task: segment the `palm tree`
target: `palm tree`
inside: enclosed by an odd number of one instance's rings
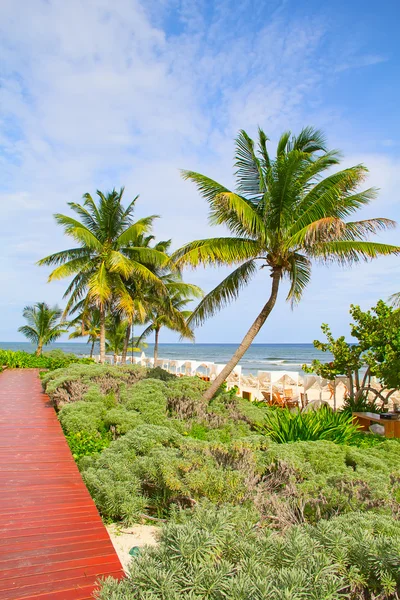
[[[69,335],[69,339],[74,339],[82,337],[88,337],[88,343],[91,343],[90,358],[93,358],[94,347],[100,336],[100,310],[94,306],[85,308],[83,308],[80,314],[76,318],[69,322],[69,326],[75,326],[75,330]],[[73,308],[70,312],[74,312]]]
[[[143,325],[148,319],[151,304],[152,294],[156,293],[158,297],[162,297],[159,287],[147,283],[132,276],[126,280],[125,284],[132,301],[132,309],[124,315],[128,323],[122,351],[122,364],[126,363],[127,354],[129,342],[131,337],[133,338],[133,325]],[[134,242],[136,247],[151,248],[167,255],[172,240],[161,241],[151,246],[155,239],[154,235],[148,235],[140,234]],[[153,263],[145,265],[162,280],[161,275],[164,270],[162,266]],[[164,292],[166,295],[167,291],[165,288]]]
[[[359,261],[400,252],[400,247],[368,241],[368,235],[396,225],[393,221],[386,219],[374,219],[346,222],[347,217],[376,197],[377,191],[373,188],[358,192],[357,188],[366,177],[367,167],[360,165],[326,175],[326,171],[340,163],[340,154],[336,151],[327,151],[324,135],[319,131],[307,126],[297,137],[286,131],[278,142],[276,157],[272,158],[268,155],[266,134],[259,128],[257,148],[245,131],[240,131],[236,141],[236,193],[205,176],[191,171],[183,171],[183,177],[194,182],[200,193],[209,202],[211,224],[227,226],[232,236],[192,241],[172,255],[178,266],[219,265],[233,265],[238,266],[218,286],[204,297],[189,319],[189,324],[198,325],[238,296],[240,291],[258,271],[259,263],[272,278],[270,296],[229,362],[207,391],[204,397],[211,398],[245,353],[264,324],[276,302],[280,283],[283,277],[289,279],[290,287],[287,299],[294,303],[300,301],[303,292],[310,280],[313,259],[325,264],[337,263],[348,266]]]
[[[129,314],[134,311],[134,304],[126,286],[126,281],[131,278],[141,282],[151,283],[163,292],[163,284],[148,265],[164,265],[169,259],[164,253],[152,248],[135,247],[135,240],[142,234],[150,231],[155,215],[146,217],[134,222],[132,216],[137,196],[124,208],[122,201],[123,187],[119,192],[115,190],[105,195],[101,191],[96,191],[99,198],[97,204],[88,193],[83,196],[84,200],[83,205],[71,202],[69,206],[78,216],[80,220],[61,214],[55,214],[55,221],[64,228],[64,233],[78,242],[78,247],[56,253],[41,259],[38,264],[57,266],[49,276],[49,281],[57,280],[73,276],[64,296],[69,298],[65,311],[66,315],[76,303],[87,297],[87,303],[96,305],[100,313],[100,360],[103,364],[105,357],[105,329],[106,311],[113,301],[120,313]]]
[[[127,329],[129,328],[129,324],[127,320],[122,319],[118,313],[112,313],[106,320],[106,350],[114,353],[114,364],[118,358],[116,357],[122,353]]]
[[[62,311],[57,306],[51,307],[44,302],[39,302],[32,306],[26,306],[23,310],[23,316],[26,320],[28,324],[18,328],[18,331],[21,333],[33,343],[37,345],[36,356],[41,356],[43,347],[44,346],[57,339],[66,332],[65,323],[60,322]]]
[[[188,303],[203,296],[203,291],[198,286],[183,282],[181,276],[177,273],[169,273],[161,277],[165,285],[167,291],[166,295],[160,297],[155,288],[149,290],[148,297],[148,302],[151,306],[151,323],[144,331],[139,339],[139,343],[154,331],[155,335],[154,352],[154,362],[155,366],[158,356],[159,335],[162,327],[165,327],[176,332],[180,333],[182,338],[194,340],[194,334],[192,329],[188,325],[187,320],[193,312],[185,309]]]

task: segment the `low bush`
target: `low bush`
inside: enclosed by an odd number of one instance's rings
[[[73,365],[66,369],[60,369],[47,374],[43,377],[42,382],[44,388],[46,392],[50,397],[57,408],[59,408],[68,403],[72,403],[83,400],[85,395],[92,389],[96,397],[114,392],[118,396],[122,385],[135,383],[146,376],[147,369],[136,365],[130,366],[115,366],[96,364],[87,365],[83,364],[78,365]]]
[[[332,441],[338,444],[349,444],[358,436],[358,428],[353,422],[351,414],[335,412],[329,407],[323,406],[320,409],[303,412],[298,411],[292,412],[288,409],[277,409],[268,411],[265,416],[264,423],[258,428],[260,432],[268,436],[277,443],[284,443],[300,441],[306,441],[327,440]]]
[[[91,434],[87,432],[78,431],[67,436],[66,437],[73,456],[77,461],[84,456],[96,454],[100,452],[109,445],[111,440],[109,436],[105,435],[102,436],[97,433]]]
[[[386,599],[396,599],[400,583],[400,523],[378,515],[364,515],[356,513],[335,518],[328,522],[322,521],[315,526],[297,526],[282,535],[259,529],[259,517],[255,510],[237,507],[200,506],[191,511],[180,511],[162,528],[158,547],[144,549],[140,555],[132,560],[128,578],[120,582],[107,578],[96,597],[101,600],[179,600],[184,597],[189,600],[285,600]]]
[[[62,352],[57,350],[44,353],[40,356],[22,351],[0,350],[0,365],[10,368],[38,368],[51,370],[60,369],[64,369],[74,363],[79,363],[89,365],[94,363],[90,358],[80,358],[72,354]]]
[[[250,480],[256,481],[262,476],[262,468],[258,461],[260,457],[257,448],[260,444],[255,440],[239,440],[230,446],[203,442],[184,437],[172,428],[149,425],[142,425],[113,443],[100,456],[83,459],[80,463],[83,478],[99,509],[105,517],[130,523],[137,518],[136,508],[139,504],[153,515],[166,516],[169,512],[171,505],[192,506],[204,497],[217,504],[228,502],[235,503],[251,499],[253,490]],[[119,493],[117,496],[111,491],[118,484]]]

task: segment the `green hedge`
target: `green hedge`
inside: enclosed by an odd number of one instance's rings
[[[92,360],[88,358],[80,358],[73,354],[65,353],[61,351],[57,350],[44,353],[40,356],[22,351],[15,351],[0,349],[0,366],[6,366],[9,368],[37,368],[53,370],[67,367],[74,363],[93,364]]]

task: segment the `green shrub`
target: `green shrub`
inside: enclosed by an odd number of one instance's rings
[[[120,582],[108,578],[97,595],[100,600],[155,600],[161,598],[172,600],[184,598],[191,600],[304,600],[366,599],[378,598],[382,600],[395,598],[400,585],[400,524],[390,519],[376,515],[366,516],[356,513],[311,526],[294,527],[282,534],[273,534],[258,527],[259,517],[255,511],[240,507],[225,507],[199,506],[193,511],[180,512],[161,529],[159,545],[145,550],[131,562],[128,578]]]
[[[259,457],[257,448],[261,445],[258,440],[238,440],[230,445],[203,442],[184,437],[171,428],[151,425],[141,425],[114,442],[98,457],[81,461],[80,465],[83,477],[95,500],[99,495],[100,488],[102,504],[97,506],[102,513],[106,509],[106,515],[118,519],[126,519],[126,499],[132,486],[136,489],[139,480],[143,501],[151,513],[163,516],[169,512],[171,505],[190,506],[205,497],[218,504],[225,502],[235,503],[251,499],[253,489],[251,483],[261,477],[262,469],[258,462]],[[121,490],[125,485],[126,491],[119,505],[110,499],[106,502],[108,491],[117,480],[121,483]],[[109,508],[113,502],[112,515]]]
[[[268,461],[265,465],[264,476],[256,487],[254,502],[260,511],[278,528],[284,528],[294,524],[306,522],[315,523],[322,518],[328,519],[337,514],[358,511],[385,513],[398,517],[400,509],[398,489],[400,477],[397,443],[393,441],[387,441],[373,448],[359,448],[339,445],[326,441],[288,443],[286,444],[271,444],[267,451]]]
[[[277,443],[284,443],[300,441],[306,441],[327,440],[332,441],[338,444],[349,444],[357,437],[358,431],[358,427],[352,422],[352,416],[345,413],[334,412],[330,407],[322,406],[320,409],[303,412],[298,411],[292,412],[288,409],[283,409],[279,408],[270,410],[265,414],[264,423],[257,429],[262,433],[268,436]]]
[[[51,370],[60,369],[60,368],[64,369],[70,365],[75,363],[86,364],[93,364],[92,360],[88,358],[80,358],[72,354],[65,353],[61,351],[56,350],[44,353],[40,356],[22,351],[0,350],[0,365],[9,367],[10,368],[38,368]]]
[[[174,375],[165,370],[160,367],[154,367],[156,368],[151,368],[147,370],[146,378],[154,379],[158,379],[165,382],[172,381],[177,379],[176,375]]]
[[[121,388],[124,384],[133,384],[146,376],[146,369],[135,365],[131,366],[117,366],[94,364],[88,365],[81,364],[77,365],[72,365],[66,369],[60,369],[47,374],[43,377],[42,382],[44,389],[58,408],[67,403],[71,403],[82,400],[87,392],[94,387],[101,394],[106,395],[113,391],[118,399]]]
[[[104,420],[106,413],[106,409],[103,403],[99,402],[95,402],[89,403],[80,401],[72,405],[65,405],[59,414],[59,419],[64,431],[66,435],[75,434],[79,432],[84,432],[92,434],[101,433],[106,431],[104,424]]]
[[[78,460],[84,456],[92,455],[100,452],[110,444],[110,437],[106,435],[101,436],[99,433],[89,433],[85,431],[78,431],[78,432],[67,435],[66,438],[73,456],[75,460]]]

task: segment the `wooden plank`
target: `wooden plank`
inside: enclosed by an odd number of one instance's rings
[[[99,579],[106,576],[123,577],[123,571],[106,529],[86,488],[70,452],[56,415],[48,397],[42,391],[36,370],[6,370],[0,378],[0,600],[85,600],[90,599]]]

